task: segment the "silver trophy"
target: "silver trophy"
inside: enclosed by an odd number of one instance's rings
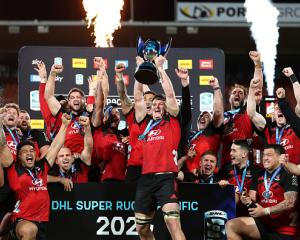
[[[165,56],[168,52],[170,48],[172,40],[172,38],[168,38],[170,39],[166,45],[161,45],[159,41],[152,39],[148,39],[144,44],[144,42],[141,37],[138,38],[137,47],[137,54],[144,59],[144,61],[139,67],[134,76],[136,80],[140,82],[141,83],[149,85],[154,84],[159,80],[156,67],[154,63],[154,58],[160,55]]]

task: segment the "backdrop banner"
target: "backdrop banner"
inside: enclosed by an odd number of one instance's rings
[[[99,56],[105,60],[107,70],[109,78],[110,90],[107,103],[117,103],[120,107],[120,101],[117,92],[115,81],[115,73],[114,69],[115,65],[121,62],[125,64],[126,68],[124,75],[124,80],[127,87],[129,96],[133,99],[134,74],[136,67],[136,59],[137,53],[135,48],[99,48],[77,47],[54,47],[32,46],[27,46],[20,49],[19,54],[19,67],[18,71],[19,87],[19,103],[21,108],[28,111],[32,119],[31,123],[33,128],[44,128],[44,122],[40,113],[39,96],[39,87],[40,79],[35,69],[37,60],[43,60],[46,64],[48,75],[54,62],[62,63],[64,68],[63,72],[56,77],[55,95],[62,95],[66,96],[71,88],[76,87],[81,89],[88,95],[88,77],[97,73],[93,63],[94,57]],[[225,58],[222,50],[213,48],[171,48],[164,66],[168,75],[169,75],[175,90],[177,101],[181,103],[181,82],[173,69],[181,67],[189,69],[190,81],[190,88],[192,103],[192,110],[195,115],[193,125],[196,130],[196,120],[200,110],[212,111],[213,105],[213,91],[208,82],[212,75],[218,78],[224,94],[225,80]],[[161,93],[163,93],[160,82],[150,86],[151,90]]]
[[[109,239],[120,240],[139,239],[135,227],[134,214],[133,212],[134,208],[135,186],[123,183],[90,183],[86,184],[74,184],[74,189],[70,192],[64,192],[62,185],[49,184],[49,191],[51,198],[51,206],[50,223],[48,229],[48,240],[54,240],[77,239],[99,239],[104,240]],[[181,222],[183,230],[187,239],[192,240],[207,239],[225,239],[225,224],[227,220],[235,217],[235,210],[234,187],[230,185],[224,188],[220,188],[217,184],[205,184],[183,183],[179,185],[179,194],[181,213]],[[159,208],[151,226],[157,240],[166,240],[171,239],[165,225],[162,214]]]

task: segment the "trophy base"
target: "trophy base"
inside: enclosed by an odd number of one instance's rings
[[[143,84],[150,85],[155,84],[159,79],[157,75],[157,71],[155,66],[151,63],[145,62],[144,63],[140,65],[139,69],[137,71],[134,75],[135,79],[139,82]]]

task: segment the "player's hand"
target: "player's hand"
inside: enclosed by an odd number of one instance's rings
[[[54,75],[60,74],[63,70],[63,65],[55,64],[53,64],[51,68],[51,70],[50,74],[56,74]]]
[[[64,186],[64,190],[68,192],[70,192],[73,188],[73,183],[71,179],[65,178],[61,178],[60,182],[62,182],[60,183]]]
[[[264,216],[266,215],[265,212],[264,208],[260,205],[256,203],[256,206],[258,207],[254,208],[249,208],[248,211],[250,216],[255,218]]]
[[[259,52],[255,51],[250,51],[249,54],[250,59],[256,64],[260,64],[260,59],[261,57]]]
[[[294,74],[294,73],[291,67],[287,67],[282,70],[283,74],[287,77],[289,77]]]
[[[285,98],[285,89],[283,88],[279,88],[276,90],[276,94],[279,99]]]
[[[71,120],[72,120],[70,115],[66,113],[65,112],[62,116],[62,124],[66,126],[68,126],[70,124]]]

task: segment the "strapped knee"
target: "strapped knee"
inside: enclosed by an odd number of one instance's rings
[[[172,211],[162,211],[164,216],[164,219],[172,219],[170,218],[175,219],[179,219],[180,217],[180,212],[178,210],[174,210]]]
[[[144,218],[146,219],[142,218],[139,218],[135,217],[135,221],[137,225],[146,225],[151,223],[152,222],[152,218]]]

